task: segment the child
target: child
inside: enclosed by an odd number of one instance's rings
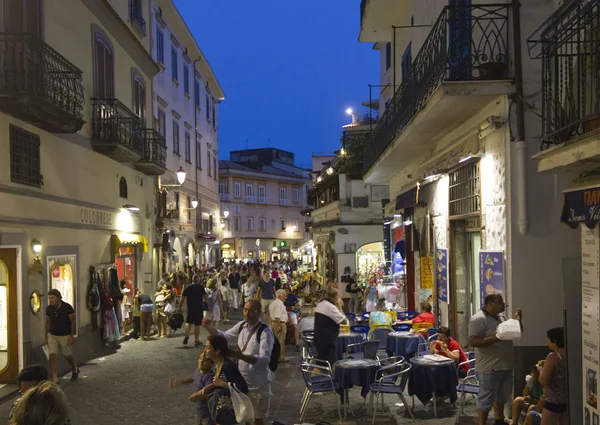
[[[209,412],[207,400],[207,395],[204,391],[204,388],[213,384],[214,376],[213,368],[214,362],[206,357],[204,352],[202,352],[198,361],[198,367],[191,376],[172,378],[169,383],[170,388],[172,389],[182,384],[187,384],[192,383],[195,392],[187,399],[196,403],[196,425],[214,425]]]
[[[522,411],[525,410],[529,413],[533,411],[542,411],[537,408],[538,404],[541,409],[544,401],[543,394],[543,388],[539,381],[540,373],[539,365],[536,365],[531,368],[530,374],[526,376],[526,385],[523,391],[523,397],[516,397],[512,406],[512,418],[511,425],[517,425]]]

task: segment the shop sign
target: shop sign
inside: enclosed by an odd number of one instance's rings
[[[479,251],[479,258],[480,284],[480,306],[482,309],[485,305],[484,299],[487,295],[496,294],[505,295],[504,261],[503,252],[501,251]]]
[[[437,249],[437,269],[436,278],[437,296],[439,300],[444,302],[448,302],[448,249]]]
[[[582,228],[582,355],[582,362],[584,405],[584,412],[585,423],[592,424],[599,417],[598,402],[598,377],[600,358],[599,350],[600,342],[600,316],[599,312],[600,292],[600,228],[590,229]]]
[[[600,187],[568,192],[564,193],[564,203],[561,217],[561,221],[573,229],[576,229],[582,222],[587,228],[592,229],[597,226],[600,221]]]
[[[385,199],[389,200],[390,195],[389,194],[389,186],[385,185],[372,185],[371,188],[371,201],[374,202],[380,202]]]
[[[418,202],[418,197],[419,187],[415,185],[415,187],[397,196],[395,202],[395,207],[396,211],[416,205]]]
[[[420,300],[421,302],[428,301],[432,295],[433,289],[433,257],[420,257],[420,271],[421,283]]]

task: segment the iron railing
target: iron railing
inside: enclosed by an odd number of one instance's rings
[[[130,21],[135,23],[146,34],[146,22],[142,14],[141,2],[133,0],[135,1],[131,1],[129,8],[129,15]]]
[[[82,82],[82,71],[51,47],[32,34],[20,33],[0,33],[0,96],[9,96],[32,95],[48,103],[79,120],[83,121],[84,89]]]
[[[362,176],[364,161],[364,150],[371,139],[373,132],[368,130],[358,130],[354,131],[347,131],[343,133],[341,140],[344,153],[339,159],[339,168],[340,172],[350,176],[350,178],[355,178],[360,179]]]
[[[542,107],[543,129],[541,144],[541,151],[554,144],[559,144],[590,131],[600,128],[600,0],[571,0],[556,11],[529,39],[530,56],[542,58]]]
[[[142,129],[143,134],[144,146],[143,155],[141,161],[153,163],[164,168],[166,167],[167,151],[167,146],[164,137],[157,131],[153,129]]]
[[[142,120],[132,111],[117,99],[102,99],[92,98],[93,115],[92,126],[94,139],[107,142],[115,142],[142,154],[144,150],[142,132]]]
[[[429,98],[444,81],[465,81],[504,80],[510,77],[509,56],[509,4],[488,4],[490,5],[446,6],[433,26],[412,64],[410,70],[396,91],[388,107],[380,118],[370,141],[364,149],[364,170],[365,174],[401,133],[406,126],[423,107]]]

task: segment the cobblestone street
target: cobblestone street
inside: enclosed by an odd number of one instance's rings
[[[172,339],[156,339],[146,342],[134,340],[124,342],[116,354],[95,359],[82,366],[80,379],[74,383],[68,380],[69,374],[60,381],[71,405],[71,416],[73,425],[173,424],[194,424],[193,407],[187,400],[192,388],[184,386],[172,390],[168,388],[169,377],[192,374],[201,348],[193,347],[193,336],[187,347],[182,345],[183,331],[179,330]],[[289,363],[280,364],[275,381],[272,386],[273,396],[269,421],[277,420],[286,425],[299,424],[299,407],[305,384],[296,366],[297,353],[288,346]],[[385,413],[377,414],[377,425],[412,423],[425,423],[433,425],[447,425],[455,423],[456,409],[451,408],[448,403],[438,409],[438,419],[433,418],[432,408],[427,413],[417,400],[415,411],[416,422],[404,417],[404,409],[393,405],[399,401],[395,396],[386,396]],[[331,395],[312,397],[305,423],[316,423],[320,419],[332,423],[338,423],[336,408]],[[371,422],[372,416],[367,415],[365,406],[354,415],[348,414],[348,423],[366,424]],[[6,400],[0,407],[0,424],[5,424],[12,400]],[[352,406],[360,406],[363,402],[358,389],[351,389],[350,394]],[[466,411],[473,416],[473,402]],[[229,322],[220,328],[225,329],[237,322]],[[203,330],[200,339],[205,340],[207,332]],[[460,423],[476,423],[467,420]],[[406,396],[408,402],[412,403],[411,398]]]

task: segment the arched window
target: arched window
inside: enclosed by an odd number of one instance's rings
[[[94,74],[94,97],[101,99],[109,99],[114,98],[114,50],[110,41],[106,35],[97,27],[94,31],[94,57],[95,61]]]
[[[119,187],[119,194],[121,198],[127,199],[128,197],[128,189],[126,179],[123,177],[120,178]]]
[[[132,70],[132,90],[133,94],[132,105],[133,112],[138,115],[143,121],[145,117],[146,99],[145,83],[142,77],[136,72]]]

